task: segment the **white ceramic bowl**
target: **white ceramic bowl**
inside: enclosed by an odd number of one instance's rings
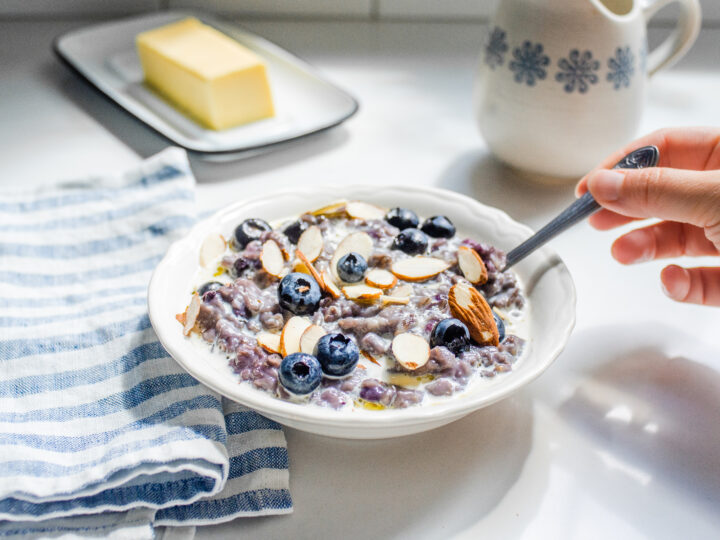
[[[184,238],[173,244],[155,270],[150,283],[148,297],[150,320],[163,345],[181,366],[206,386],[283,424],[305,431],[335,437],[365,439],[394,437],[420,432],[444,425],[506,397],[541,374],[561,352],[569,337],[575,321],[575,289],[567,268],[550,249],[541,249],[514,267],[520,279],[530,306],[526,314],[530,336],[523,354],[512,372],[473,384],[464,392],[436,404],[393,410],[335,410],[289,403],[240,381],[224,357],[184,337],[174,315],[184,311],[191,293],[201,243],[209,232],[221,232],[227,239],[239,221],[249,217],[260,217],[268,221],[290,217],[339,199],[363,200],[388,207],[401,206],[411,208],[423,216],[443,214],[451,218],[461,235],[465,235],[509,250],[533,232],[509,218],[506,214],[460,194],[438,189],[403,186],[339,186],[335,187],[305,187],[294,191],[276,192],[263,197],[234,203],[199,223]]]

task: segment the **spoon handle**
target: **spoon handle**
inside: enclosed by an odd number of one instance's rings
[[[505,269],[509,268],[559,234],[578,222],[588,217],[601,208],[589,191],[588,191],[564,210],[556,217],[531,237],[512,250],[507,255]],[[656,146],[646,146],[633,151],[616,164],[613,168],[636,169],[656,166],[659,159],[659,152]]]

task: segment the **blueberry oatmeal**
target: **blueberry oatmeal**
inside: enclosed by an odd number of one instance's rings
[[[399,408],[437,402],[466,388],[473,381],[496,377],[512,370],[523,349],[522,322],[526,304],[514,273],[503,270],[505,254],[490,245],[458,235],[448,216],[433,216],[421,221],[412,210],[397,207],[388,211],[366,203],[341,201],[272,226],[258,217],[240,222],[228,242],[219,234],[210,235],[202,244],[195,291],[185,312],[177,316],[185,335],[227,356],[230,364],[241,380],[283,399],[327,407],[376,409]]]

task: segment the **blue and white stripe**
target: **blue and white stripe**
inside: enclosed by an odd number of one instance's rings
[[[3,194],[0,198],[0,536],[58,536],[72,532],[102,536],[151,537],[155,526],[176,527],[187,534],[191,525],[216,523],[237,517],[285,513],[293,510],[288,488],[288,460],[284,435],[278,425],[237,404],[221,399],[180,369],[159,344],[147,317],[145,298],[150,273],[171,242],[180,237],[195,220],[194,183],[184,151],[171,148],[146,161],[129,173],[25,193]]]

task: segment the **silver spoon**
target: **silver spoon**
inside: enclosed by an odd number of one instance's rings
[[[590,216],[601,208],[589,191],[569,206],[555,218],[536,233],[507,254],[504,270],[509,268],[559,234],[578,222]],[[637,169],[657,166],[659,159],[659,149],[654,146],[644,146],[627,155],[612,168]]]

